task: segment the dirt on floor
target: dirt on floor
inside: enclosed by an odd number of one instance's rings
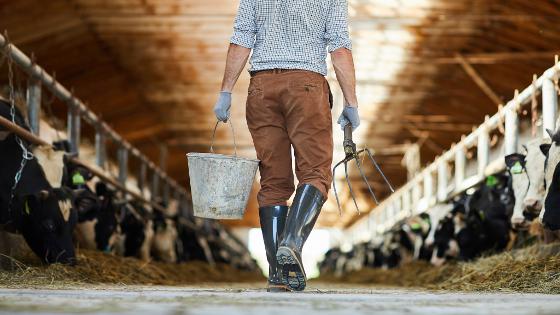
[[[480,258],[473,262],[455,263],[449,263],[440,267],[435,267],[426,262],[414,262],[395,269],[387,270],[367,268],[338,277],[331,275],[323,275],[318,280],[322,282],[349,283],[385,286],[412,287],[445,290],[474,291],[501,291],[535,293],[560,294],[560,244],[553,244],[549,245],[534,245],[527,248]]]
[[[175,264],[156,262],[145,262],[131,257],[122,257],[91,250],[82,250],[77,254],[78,262],[77,266],[68,266],[57,264],[47,266],[24,262],[12,259],[12,268],[0,269],[0,287],[10,288],[15,287],[58,287],[77,286],[81,284],[98,284],[149,285],[153,284],[162,285],[180,285],[211,282],[257,282],[264,281],[263,275],[258,271],[253,272],[241,271],[225,264],[218,264],[214,267],[204,262],[194,262]]]

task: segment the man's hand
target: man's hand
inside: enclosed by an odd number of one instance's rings
[[[343,110],[337,121],[337,122],[341,127],[342,131],[343,130],[347,124],[351,124],[352,128],[352,132],[356,130],[360,124],[360,120],[357,106],[351,106],[345,103],[345,105]]]
[[[223,122],[227,122],[228,119],[230,114],[231,100],[231,92],[222,91],[221,93],[220,91],[219,97],[214,107],[214,112],[218,120]]]

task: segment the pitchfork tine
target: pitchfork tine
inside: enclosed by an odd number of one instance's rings
[[[370,159],[378,171],[381,175],[384,180],[392,192],[394,193],[395,191],[393,187],[383,172],[378,164],[373,157],[369,149],[365,148],[364,150],[368,155]]]
[[[341,216],[342,214],[342,210],[340,204],[339,199],[336,188],[336,182],[335,171],[338,166],[344,162],[343,160],[335,165],[332,172],[333,184],[333,191],[335,195],[336,200],[339,211],[339,215]]]
[[[356,201],[355,196],[353,191],[352,186],[349,179],[348,173],[348,169],[347,160],[344,164],[345,170],[345,175],[347,183],[349,187],[350,193],[357,211],[359,215],[360,214],[361,214]]]
[[[364,173],[362,169],[361,164],[357,156],[355,158],[356,163],[360,173],[368,188],[376,204],[379,204],[379,202],[369,183],[367,178]]]

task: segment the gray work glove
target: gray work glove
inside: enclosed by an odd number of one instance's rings
[[[342,131],[346,125],[350,123],[354,132],[357,129],[360,124],[360,120],[359,116],[358,109],[357,107],[352,107],[348,105],[345,105],[343,110],[337,121],[337,122],[341,127]]]
[[[220,92],[219,97],[214,107],[214,111],[215,115],[218,120],[223,122],[227,122],[228,119],[230,114],[231,100],[231,92],[227,92],[224,91]]]

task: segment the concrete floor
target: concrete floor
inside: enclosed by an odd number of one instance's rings
[[[193,287],[109,287],[77,288],[68,290],[0,289],[0,314],[68,314],[83,313],[118,314],[250,314],[312,315],[317,314],[427,314],[431,315],[444,314],[460,315],[465,314],[560,314],[560,299],[553,295],[513,294],[442,293],[399,289],[378,289],[335,287],[324,285],[313,285],[304,293],[290,294],[292,293],[268,294],[256,285],[213,285]]]

